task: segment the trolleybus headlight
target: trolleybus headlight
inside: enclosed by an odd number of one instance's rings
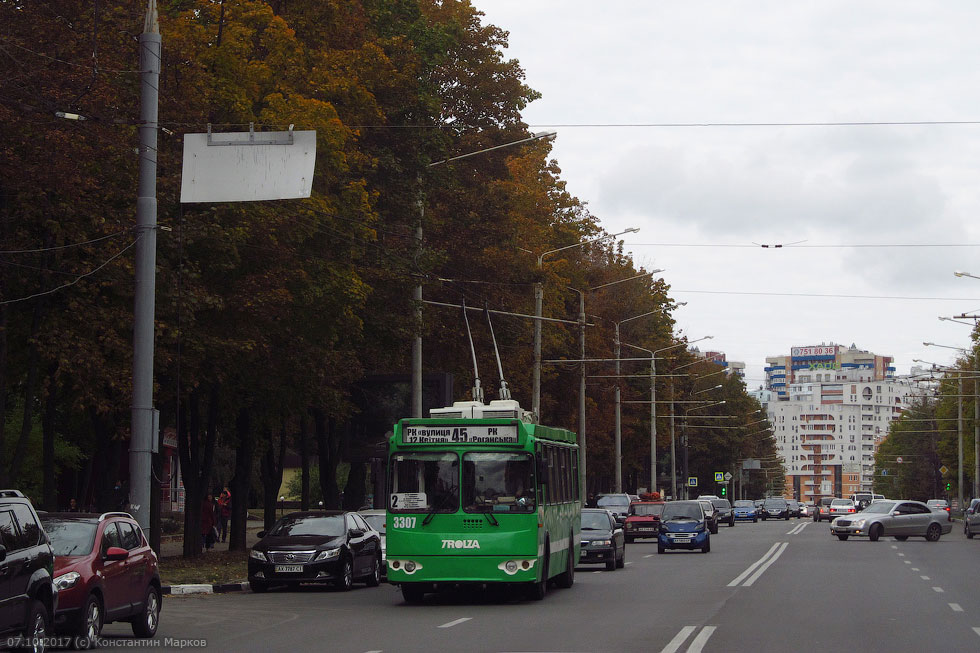
[[[505,570],[510,573],[515,573],[518,568],[518,562],[511,560],[505,563]]]
[[[411,561],[404,562],[404,569],[407,573],[411,573],[415,571],[417,566],[415,562]]]

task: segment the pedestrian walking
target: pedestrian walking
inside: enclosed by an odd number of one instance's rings
[[[218,506],[218,512],[217,516],[218,522],[218,533],[221,542],[226,542],[228,522],[231,516],[231,494],[228,486],[224,486],[222,491],[217,500]]]

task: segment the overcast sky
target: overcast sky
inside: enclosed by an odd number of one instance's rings
[[[953,350],[922,346],[923,341],[969,347],[970,326],[938,321],[938,316],[980,312],[980,280],[952,276],[956,269],[980,275],[980,124],[817,126],[661,126],[678,124],[980,121],[980,2],[755,1],[473,0],[485,20],[510,32],[506,57],[520,60],[530,86],[544,95],[523,113],[532,130],[556,129],[553,153],[571,193],[584,202],[610,233],[640,226],[625,246],[646,269],[661,268],[676,300],[689,302],[675,313],[679,328],[692,339],[713,334],[707,345],[747,364],[748,387],[760,385],[766,356],[788,354],[791,347],[834,342],[893,356],[900,375],[908,372],[914,358],[950,364],[957,355]],[[798,243],[779,250],[752,245]]]

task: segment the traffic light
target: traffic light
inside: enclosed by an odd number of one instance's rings
[[[947,482],[945,488],[947,492],[951,491],[951,482]]]
[[[720,493],[722,497],[725,497],[727,493],[727,486],[724,486],[724,484],[721,488],[721,493]]]

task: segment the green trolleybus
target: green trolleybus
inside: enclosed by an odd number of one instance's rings
[[[574,432],[532,423],[516,401],[507,399],[489,402],[455,402],[451,408],[432,409],[430,418],[401,419],[396,425],[388,447],[387,561],[389,583],[400,585],[406,602],[419,602],[425,593],[446,585],[473,584],[522,584],[534,599],[543,599],[550,579],[559,587],[571,587],[580,551],[581,500],[578,479],[578,448]]]

